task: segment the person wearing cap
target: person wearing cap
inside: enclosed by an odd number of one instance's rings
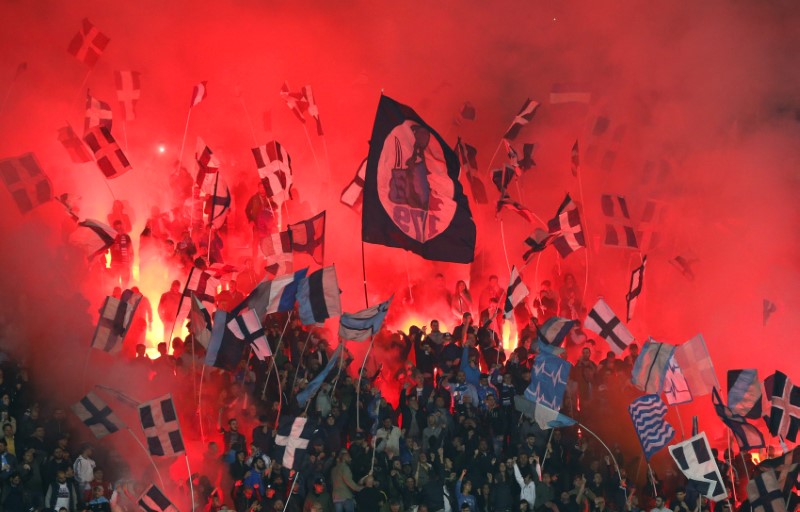
[[[311,491],[306,498],[303,507],[303,512],[314,512],[315,504],[319,506],[318,512],[334,512],[334,505],[331,496],[327,491],[325,481],[323,477],[319,477],[314,480]]]
[[[334,507],[336,512],[354,512],[354,492],[360,491],[363,487],[353,481],[352,474],[350,467],[351,458],[349,453],[346,449],[342,449],[337,458],[337,463],[331,472],[331,477]]]

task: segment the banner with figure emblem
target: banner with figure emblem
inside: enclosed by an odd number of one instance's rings
[[[458,180],[460,169],[458,157],[439,135],[410,108],[385,96],[381,96],[374,124],[367,163],[363,199],[362,238],[364,242],[409,250],[428,260],[462,263],[471,263],[474,258],[476,230],[466,197]]]

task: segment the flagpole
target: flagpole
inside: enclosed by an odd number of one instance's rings
[[[188,473],[190,490],[192,505],[192,512],[194,512],[195,508],[195,502],[193,482],[192,475],[189,462],[188,455],[185,455],[186,464]]]
[[[330,395],[332,397],[334,393],[343,368],[344,355],[346,351],[346,346],[342,346],[342,352],[340,355],[339,364],[339,368],[336,376],[331,390]],[[340,345],[346,343],[340,336],[339,343]]]
[[[736,494],[733,469],[731,448],[730,429],[726,428],[727,434],[727,443],[726,450],[728,454],[729,471],[728,471],[731,484],[731,489],[733,494],[734,502],[738,501]]]
[[[581,304],[585,307],[586,297],[588,291],[589,273],[589,248],[590,240],[588,228],[588,222],[585,205],[583,188],[580,169],[578,169],[577,176],[581,205],[584,211],[583,220],[583,227],[586,244],[585,251],[585,279]]]
[[[373,345],[374,338],[374,334],[370,336],[370,342],[366,353],[360,369],[357,387],[356,413],[357,415],[357,431],[361,430],[360,427],[360,396],[363,373],[368,357]]]
[[[650,477],[651,483],[653,487],[654,494],[653,496],[654,498],[658,496],[658,492],[656,486],[655,477],[652,469],[649,463],[649,461],[647,465]]]
[[[367,279],[365,265],[365,244],[362,239],[361,246],[362,266],[362,270],[364,289],[365,307],[368,308],[369,306],[367,287]]]
[[[682,418],[680,414],[678,404],[676,404],[674,408],[674,411],[675,409],[677,415],[681,433],[681,441],[685,440],[684,428],[683,425]]]
[[[412,305],[414,302],[411,280],[408,266],[407,261],[407,251],[403,251],[403,258],[404,264],[407,280],[407,284],[409,293],[409,297]]]
[[[611,450],[602,439],[584,425],[581,423],[576,421],[576,424],[588,433],[590,434],[598,440],[608,452],[610,456],[612,461],[614,462],[615,468],[618,474],[620,480],[621,482],[622,478],[620,470],[616,460]]]
[[[279,394],[279,406],[276,421],[276,426],[280,415],[282,404],[282,390],[280,380],[280,372],[275,361],[275,355],[273,354],[271,358],[272,360],[273,366],[276,372]],[[287,319],[282,332],[275,349],[276,353],[279,350],[285,333],[292,316],[292,311],[288,311]],[[266,380],[262,393],[262,399],[265,398],[269,378],[269,374]]]
[[[312,331],[309,327],[308,334],[303,346],[297,366],[297,367],[290,391],[292,394],[294,391],[301,364],[302,366],[303,359]]]
[[[501,216],[500,218],[500,230],[503,249],[504,254],[508,272],[511,273],[511,268],[507,251],[504,232],[504,226],[503,221]]]
[[[161,484],[162,488],[165,488],[165,484],[158,468],[153,459],[151,454],[139,439],[133,432],[130,427],[126,428],[126,429],[134,439],[137,443],[147,455],[158,477]]]
[[[546,447],[545,454],[541,463],[541,466],[544,471],[544,465],[550,452]],[[555,429],[551,429],[550,431],[550,435],[547,442],[548,446],[551,443],[553,435]]]
[[[298,478],[299,478],[299,472],[295,472],[294,478],[291,485],[289,493],[287,496],[285,506],[284,504],[283,512],[286,512],[289,502],[290,501],[293,494],[293,491]]]

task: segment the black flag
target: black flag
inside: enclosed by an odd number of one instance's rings
[[[410,250],[428,260],[470,263],[474,258],[476,230],[466,197],[459,182],[459,160],[456,154],[432,128],[428,125],[409,107],[399,103],[386,96],[381,96],[372,133],[366,171],[363,201],[362,238],[365,242]]]

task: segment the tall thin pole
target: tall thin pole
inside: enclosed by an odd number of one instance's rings
[[[357,431],[361,430],[360,429],[360,396],[363,373],[368,357],[372,348],[374,339],[374,334],[370,338],[370,342],[366,353],[360,369],[358,381],[357,386],[357,399],[356,403],[357,423]]]
[[[165,485],[162,477],[159,470],[154,461],[151,454],[145,447],[141,441],[133,432],[129,427],[125,430],[127,430],[131,436],[147,455],[158,477],[163,490]]]

